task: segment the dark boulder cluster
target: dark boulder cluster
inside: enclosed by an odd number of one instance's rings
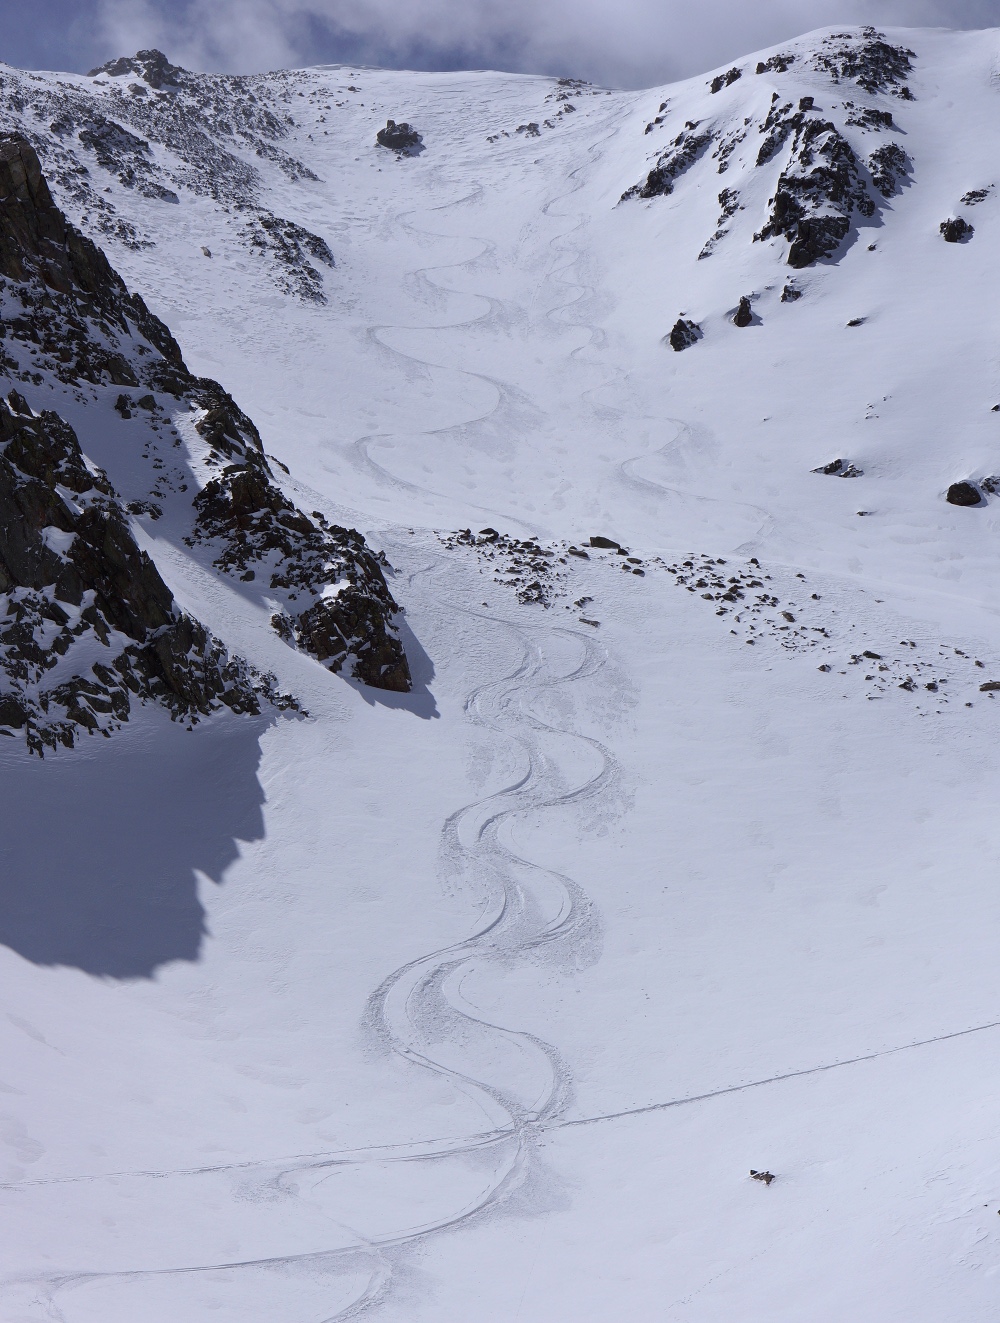
[[[974,227],[963,218],[950,218],[940,224],[939,231],[947,243],[957,243],[969,241],[974,233]]]
[[[422,135],[415,130],[410,124],[389,119],[385,127],[379,130],[376,136],[377,145],[393,150],[400,154],[411,155],[419,151],[422,145]]]
[[[147,555],[138,548],[120,501],[104,475],[88,467],[73,429],[53,411],[36,415],[22,395],[13,390],[0,405],[0,734],[23,733],[32,751],[71,745],[82,731],[109,733],[128,717],[132,700],[158,700],[176,716],[193,719],[225,705],[236,712],[260,712],[261,697],[274,697],[269,680],[234,658],[197,622],[177,609],[170,591]]]
[[[812,67],[829,75],[835,84],[851,80],[869,94],[888,92],[905,100],[912,100],[914,96],[904,81],[912,71],[915,52],[905,47],[893,45],[883,33],[870,26],[864,26],[859,36],[856,32],[837,33],[823,39],[819,50],[808,60]]]
[[[694,345],[702,336],[702,330],[698,324],[682,317],[678,319],[667,337],[669,344],[674,351],[679,352]]]
[[[738,67],[733,67],[723,74],[720,74],[714,77],[709,84],[711,93],[716,94],[725,87],[730,86],[742,77],[742,70]]]

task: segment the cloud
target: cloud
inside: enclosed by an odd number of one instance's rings
[[[567,74],[619,86],[644,86],[692,75],[825,24],[870,22],[893,25],[956,26],[954,0],[754,0],[532,0],[263,0],[98,0],[92,33],[110,56],[150,45],[166,50],[173,60],[193,68],[246,71],[330,61],[424,68],[494,67],[517,71]],[[1000,0],[963,0],[960,27],[990,26],[1000,22]]]

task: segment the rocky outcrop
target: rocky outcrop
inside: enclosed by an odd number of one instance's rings
[[[170,591],[147,555],[138,548],[120,501],[104,475],[87,464],[73,429],[54,412],[35,413],[21,394],[14,390],[0,405],[0,734],[22,733],[33,751],[72,745],[81,732],[109,734],[128,718],[133,700],[157,700],[178,717],[194,719],[224,705],[236,712],[260,712],[261,698],[275,698],[270,680],[234,658],[197,622],[177,609]]]
[[[866,217],[874,215],[875,207],[861,178],[859,162],[852,148],[831,122],[808,117],[804,111],[785,118],[778,118],[771,131],[780,136],[788,125],[792,133],[791,157],[779,176],[767,223],[754,237],[757,241],[783,236],[789,239],[788,266],[802,268],[831,255],[849,234],[854,210]],[[771,150],[766,141],[758,158],[758,165],[770,158]]]
[[[844,478],[853,478],[863,476],[863,471],[850,462],[838,458],[813,470],[813,473]]]
[[[730,86],[742,77],[742,70],[738,67],[734,67],[729,69],[726,73],[715,76],[709,83],[710,92],[715,95],[725,87]]]
[[[389,118],[385,127],[377,132],[376,139],[377,145],[394,150],[401,154],[413,154],[421,148],[422,142],[422,135],[406,122],[397,122]],[[538,131],[538,126],[534,125],[536,136]]]
[[[950,218],[940,224],[939,231],[947,243],[967,242],[974,233],[974,227],[962,218]]]
[[[279,634],[336,670],[346,669],[374,687],[408,690],[408,666],[392,620],[397,610],[378,561],[357,532],[305,516],[279,489],[253,423],[218,384],[192,376],[171,333],[125,285],[97,246],[69,225],[53,201],[31,144],[8,134],[0,145],[0,371],[20,384],[0,411],[0,724],[24,732],[32,748],[69,744],[81,729],[109,732],[129,715],[130,697],[160,701],[177,716],[192,717],[225,705],[239,711],[257,711],[263,698],[275,698],[270,682],[227,654],[202,626],[176,609],[170,589],[134,540],[129,515],[162,516],[162,502],[171,502],[175,519],[189,522],[191,545],[205,544],[219,570],[251,583],[262,573],[261,591],[295,605],[274,616]],[[152,459],[155,499],[124,501],[107,477],[87,459],[71,426],[41,401],[59,397],[69,385],[83,404],[118,386],[115,411]],[[169,431],[175,449],[182,443],[158,394],[192,417],[205,447],[192,469],[167,476],[158,441]]]
[[[622,194],[621,201],[637,198],[646,199],[672,194],[675,180],[689,169],[714,140],[712,130],[699,130],[699,124],[690,121],[661,155],[643,183],[634,185]]]
[[[669,344],[674,351],[679,352],[694,345],[703,336],[700,326],[689,319],[679,318],[667,337]]]
[[[909,175],[911,166],[907,153],[896,143],[889,143],[877,149],[869,156],[867,164],[874,185],[884,198],[890,198],[897,192],[901,181]]]
[[[738,327],[743,328],[750,326],[753,321],[753,313],[749,297],[741,296],[737,310],[732,319],[734,325]]]
[[[865,26],[858,35],[852,32],[838,33],[823,39],[819,48],[807,61],[811,67],[828,75],[835,84],[852,81],[869,94],[888,92],[905,100],[914,99],[905,80],[912,71],[912,61],[916,52],[904,47],[892,45],[883,34],[871,26]]]

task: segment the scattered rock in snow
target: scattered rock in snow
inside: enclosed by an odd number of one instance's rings
[[[916,52],[904,47],[892,45],[883,34],[871,26],[864,26],[859,36],[851,32],[834,34],[823,39],[820,48],[807,60],[810,66],[829,75],[835,84],[851,80],[869,94],[889,92],[905,100],[913,100],[913,95],[903,81],[912,71],[912,61]]]
[[[740,299],[738,307],[732,319],[734,325],[741,328],[750,326],[753,322],[753,314],[750,299],[743,295]]]
[[[863,476],[863,472],[853,464],[839,458],[811,471],[815,473],[825,475],[833,475],[845,478],[851,478]]]
[[[703,334],[699,325],[690,320],[683,318],[679,318],[672,329],[667,338],[672,347],[677,353],[693,345],[701,338]]]
[[[794,53],[780,53],[770,57],[767,61],[758,62],[755,74],[760,75],[770,72],[785,73],[795,61],[796,57]]]
[[[963,218],[950,218],[940,224],[939,231],[947,243],[956,243],[969,241],[974,233],[974,227]]]
[[[995,186],[991,184],[986,188],[971,190],[967,192],[961,197],[960,202],[964,205],[969,206],[976,205],[984,201],[989,197]]]
[[[946,495],[947,502],[957,506],[969,507],[976,506],[982,503],[982,495],[977,486],[968,481],[960,481],[949,486]]]
[[[773,1173],[766,1171],[758,1171],[751,1168],[750,1173],[751,1178],[764,1183],[769,1186],[776,1178]]]
[[[621,546],[617,542],[601,535],[593,535],[589,541],[589,545],[594,548],[621,551]]]
[[[803,291],[790,284],[786,284],[783,288],[780,301],[783,303],[788,303],[796,301],[802,297]]]

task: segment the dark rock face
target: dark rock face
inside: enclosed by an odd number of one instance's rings
[[[753,321],[753,314],[751,304],[748,297],[744,296],[740,298],[738,309],[732,319],[734,325],[741,328],[750,326]]]
[[[187,401],[208,448],[209,481],[194,502],[183,497],[179,514],[192,522],[192,543],[214,543],[216,568],[253,580],[249,565],[266,561],[270,588],[298,605],[278,631],[337,670],[346,667],[375,687],[409,689],[408,667],[392,621],[396,608],[377,560],[358,533],[306,518],[277,487],[254,425],[218,384],[192,377],[169,330],[129,291],[98,248],[69,225],[53,202],[33,149],[24,139],[0,138],[0,368],[35,395],[58,384],[90,387],[90,399],[110,385],[130,387],[114,403],[123,427],[138,428],[148,447],[168,424],[154,391]],[[88,463],[73,430],[53,411],[35,408],[16,389],[0,407],[0,697],[5,720],[37,750],[72,741],[81,730],[109,732],[128,716],[130,697],[161,702],[176,716],[192,719],[224,704],[240,712],[259,710],[262,698],[275,699],[270,680],[228,655],[203,627],[176,609],[170,590],[132,535],[129,514],[161,517],[160,498],[176,500],[189,484],[157,480],[154,500],[122,501],[106,476]]]
[[[779,53],[766,61],[758,62],[755,74],[760,75],[770,72],[784,73],[795,62],[796,56],[791,53]]]
[[[897,143],[890,143],[879,148],[868,157],[868,166],[874,185],[885,198],[892,197],[898,190],[900,181],[910,174],[911,164],[907,154]]]
[[[940,223],[939,230],[946,242],[952,243],[967,242],[974,233],[974,227],[962,218],[952,218]]]
[[[689,169],[713,141],[712,131],[698,132],[698,125],[694,123],[686,126],[661,155],[656,165],[649,173],[644,183],[635,185],[622,194],[621,202],[635,198],[649,199],[658,196],[666,196],[673,192],[674,181]]]
[[[831,122],[806,117],[802,111],[786,119],[777,117],[771,136],[762,146],[758,165],[770,157],[787,135],[786,126],[793,132],[791,158],[779,177],[767,222],[754,240],[783,236],[791,240],[787,263],[798,270],[832,254],[850,233],[851,217],[855,208],[865,217],[873,215],[875,207],[861,179],[859,163],[853,150]]]
[[[135,57],[122,57],[108,62],[91,71],[87,76],[92,78],[105,74],[114,77],[131,74],[143,79],[149,87],[159,90],[165,87],[179,86],[180,78],[186,71],[178,66],[173,66],[162,52],[155,49],[138,51]]]
[[[712,94],[716,94],[724,88],[731,85],[742,77],[742,70],[738,67],[733,67],[724,74],[720,74],[713,78],[709,84],[710,90]]]
[[[692,321],[680,317],[669,334],[668,339],[671,346],[675,351],[679,352],[695,344],[703,336],[700,326]]]
[[[132,699],[161,701],[176,717],[194,719],[225,705],[237,712],[260,712],[261,697],[273,697],[270,682],[227,653],[201,625],[176,609],[171,593],[148,556],[137,547],[120,502],[104,475],[90,472],[72,429],[54,412],[35,414],[22,396],[12,390],[7,402],[0,401],[0,734],[22,731],[32,751],[71,745],[82,731],[109,734],[129,716]]]
[[[397,123],[389,118],[385,127],[377,132],[376,139],[378,145],[391,149],[403,154],[410,154],[419,149],[422,144],[422,137],[412,126],[405,122]]]
[[[412,688],[407,661],[392,620],[398,608],[386,584],[380,563],[356,530],[328,524],[320,513],[308,518],[275,486],[254,425],[217,383],[201,379],[194,390],[194,399],[205,411],[195,426],[210,447],[210,463],[222,467],[194,500],[197,517],[190,544],[213,543],[219,550],[214,566],[242,580],[252,580],[264,569],[267,587],[283,595],[288,605],[271,619],[276,633],[337,671],[345,668],[372,687],[406,693]]]
[[[954,505],[968,507],[979,505],[982,500],[981,492],[973,483],[966,481],[960,481],[949,486],[946,495],[947,502]]]

